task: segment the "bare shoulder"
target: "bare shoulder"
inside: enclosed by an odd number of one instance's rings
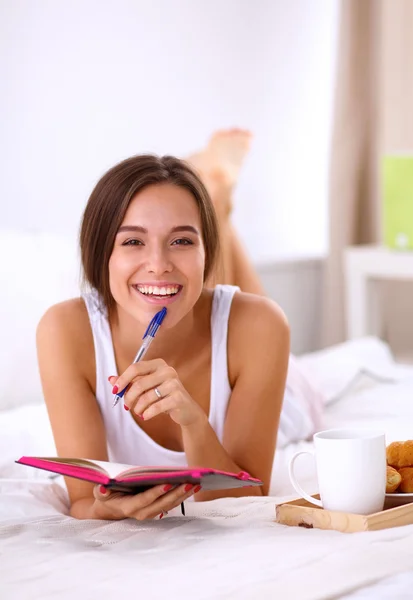
[[[74,298],[69,300],[53,305],[46,311],[39,322],[37,329],[38,335],[45,335],[66,334],[70,337],[76,336],[85,332],[85,330],[90,329],[89,320],[86,307],[82,298]]]
[[[44,352],[51,353],[59,347],[64,349],[64,353],[66,357],[72,356],[76,357],[76,361],[79,365],[85,367],[87,373],[91,373],[90,368],[94,369],[94,355],[93,338],[86,306],[82,298],[75,298],[51,306],[44,314],[40,320],[37,327],[36,337],[38,352],[40,354]]]
[[[239,342],[244,336],[249,336],[253,333],[263,339],[274,336],[284,338],[289,335],[289,325],[285,314],[277,303],[269,298],[252,294],[239,292],[234,295],[230,316],[230,321],[229,326],[233,337],[240,336]]]
[[[280,355],[289,355],[290,345],[290,330],[287,318],[280,306],[270,298],[241,292],[237,292],[234,296],[230,314],[228,330],[228,344],[230,367],[230,372],[236,377],[245,361],[252,362],[259,360],[275,358]]]

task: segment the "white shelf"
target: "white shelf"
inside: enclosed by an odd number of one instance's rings
[[[355,246],[345,249],[344,257],[345,293],[346,307],[347,337],[351,339],[368,335],[376,335],[381,338],[381,329],[380,306],[378,295],[378,280],[413,280],[413,252],[392,250],[381,246]]]

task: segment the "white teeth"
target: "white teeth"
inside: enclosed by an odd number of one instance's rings
[[[176,294],[180,290],[179,286],[162,287],[154,286],[148,286],[136,285],[138,291],[144,294],[149,295],[163,296]]]

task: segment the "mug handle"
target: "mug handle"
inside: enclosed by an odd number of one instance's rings
[[[290,461],[289,466],[289,476],[292,484],[294,488],[298,494],[305,499],[310,503],[322,508],[322,502],[306,493],[298,482],[295,476],[294,471],[294,465],[296,460],[300,455],[309,454],[315,458],[315,453],[312,451],[300,451],[294,455]]]

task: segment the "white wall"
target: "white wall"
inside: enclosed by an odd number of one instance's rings
[[[1,227],[76,233],[83,207],[96,179],[113,163],[135,153],[151,151],[184,155],[204,143],[213,129],[235,125],[250,128],[256,137],[237,191],[234,220],[255,262],[264,262],[281,256],[322,255],[326,250],[326,188],[338,10],[338,0],[161,0],[0,0],[0,114],[2,119],[0,142],[1,175],[0,179]]]

